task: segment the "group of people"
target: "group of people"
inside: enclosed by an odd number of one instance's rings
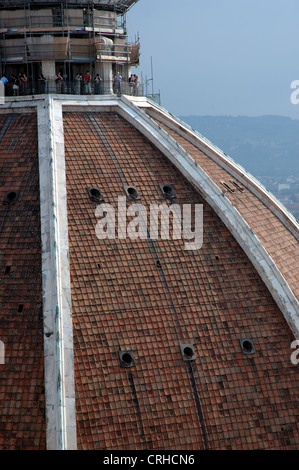
[[[75,80],[76,84],[76,94],[85,94],[89,95],[92,94],[92,79],[88,70],[83,77],[82,73],[77,73]],[[117,73],[112,77],[113,87],[113,92],[118,95],[122,94],[121,93],[121,84],[123,79],[119,72],[115,72]],[[138,95],[139,78],[136,74],[132,74],[128,80],[128,81],[132,95]],[[96,75],[93,81],[94,83],[94,89],[93,94],[97,95],[101,94],[101,85],[103,81],[99,74]]]
[[[136,96],[138,95],[139,81],[139,76],[135,74],[131,74],[131,75],[128,80],[128,82],[130,89],[130,94]],[[114,74],[113,81],[113,92],[116,94],[121,94],[121,87],[122,77],[118,71],[115,76]]]
[[[86,71],[85,75],[83,77],[82,73],[77,73],[75,78],[76,86],[76,94],[78,95],[82,94],[91,95],[92,93],[92,79],[89,71]],[[101,86],[102,78],[98,75],[100,74],[96,74],[96,76],[94,79],[94,94],[98,96],[101,92]]]
[[[12,73],[9,80],[4,74],[0,79],[2,83],[4,83],[6,90],[7,94],[12,94],[13,96],[26,95],[30,94],[32,90],[29,85],[29,81],[27,75],[24,73],[20,73],[17,75],[13,74]],[[35,91],[41,94],[46,92],[46,78],[40,73],[38,80],[38,90]]]
[[[90,94],[98,95],[102,93],[102,84],[103,80],[98,73],[93,80],[88,70],[84,75],[80,72],[76,74],[74,87],[76,95],[92,95]],[[10,87],[10,91],[14,96],[30,94],[28,79],[25,73],[20,73],[17,75],[12,74],[10,80],[3,75],[0,80],[4,83],[5,87]],[[66,92],[67,79],[58,71],[55,77],[56,92],[59,94]],[[128,80],[129,89],[131,95],[138,96],[139,78],[136,74],[131,74]],[[33,87],[35,91],[41,94],[46,93],[47,85],[46,87],[47,80],[42,73],[38,76],[38,81]],[[116,72],[116,74],[112,76],[113,88],[113,92],[119,96],[121,93],[121,84],[123,79],[119,72]],[[73,86],[70,87],[74,90]]]
[[[12,86],[13,96],[24,95],[28,94],[28,79],[26,74],[24,73],[20,73],[17,75],[11,74],[10,81],[4,74],[1,78],[1,82],[4,83],[5,87]]]
[[[131,95],[137,96],[138,95],[139,79],[138,75],[132,73],[128,81],[131,91]]]

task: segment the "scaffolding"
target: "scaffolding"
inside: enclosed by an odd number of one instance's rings
[[[71,74],[71,64],[88,64],[90,68],[97,62],[124,66],[139,65],[139,43],[131,43],[127,42],[126,21],[126,10],[138,1],[110,0],[102,0],[79,2],[72,0],[71,4],[67,2],[54,2],[49,6],[50,2],[20,2],[16,1],[5,2],[5,9],[0,1],[0,59],[3,73],[12,66],[17,67],[21,64],[28,74],[33,74],[33,64],[45,61],[53,61],[64,64],[64,68]],[[12,4],[18,5],[18,9],[12,9]]]
[[[87,0],[72,0],[64,3],[70,3],[73,5],[83,7],[81,6],[87,3],[92,3],[93,5],[102,9],[111,10],[115,11],[120,12],[126,11],[140,0]],[[15,7],[19,8],[25,4],[24,0],[0,0],[0,7],[10,8]],[[37,5],[49,5],[50,3],[54,5],[61,3],[61,0],[26,0],[26,4]]]

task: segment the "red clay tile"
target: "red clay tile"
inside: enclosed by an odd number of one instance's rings
[[[163,155],[126,121],[115,113],[78,113],[64,113],[70,256],[74,334],[78,444],[80,449],[251,449],[294,449],[299,446],[297,392],[299,383],[296,368],[290,361],[290,347],[292,336],[282,315],[248,258],[210,207]],[[173,183],[177,196],[176,203],[203,203],[205,231],[203,249],[191,254],[183,249],[183,241],[164,240],[152,241],[111,240],[99,241],[95,235],[95,204],[90,201],[86,189],[89,185],[99,187],[107,203],[116,206],[118,195],[124,195],[123,183],[137,186],[143,205],[165,202],[158,185],[165,182]],[[133,350],[136,366],[127,369],[120,367],[118,350]],[[181,343],[193,343],[197,359],[191,363],[182,361],[180,349]],[[256,354],[247,356],[241,353],[239,339],[250,336],[254,341]],[[277,417],[287,424],[286,428],[274,426],[273,408]],[[251,195],[245,194],[252,211],[258,204]],[[92,421],[91,404],[99,416],[97,425]],[[213,171],[213,163],[206,160],[208,173]],[[264,209],[275,228],[278,222]],[[289,239],[284,246],[289,248],[293,245]]]

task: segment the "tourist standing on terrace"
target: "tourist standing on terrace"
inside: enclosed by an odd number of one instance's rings
[[[120,95],[121,93],[121,85],[122,77],[119,72],[117,72],[113,79],[114,85],[114,93]]]

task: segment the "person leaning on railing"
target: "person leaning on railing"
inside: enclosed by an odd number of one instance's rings
[[[7,76],[3,75],[2,76],[0,80],[3,84],[4,86],[4,92],[6,88],[8,83],[9,83],[9,80],[5,77]]]
[[[122,77],[118,71],[115,76],[113,78],[113,86],[114,90],[113,90],[115,94],[121,94],[121,85]]]
[[[128,80],[128,83],[130,88],[130,92],[131,96],[133,94],[134,78],[134,74],[131,74],[131,75]]]
[[[44,94],[46,91],[46,79],[43,75],[42,72],[39,76],[38,81],[38,91],[40,94]]]
[[[12,73],[11,78],[13,92],[13,96],[18,96],[19,94],[19,90],[20,84],[18,78],[13,74]]]
[[[88,70],[84,76],[85,91],[85,95],[86,94],[90,95],[91,93],[91,79],[90,75]]]
[[[27,95],[28,93],[28,78],[26,74],[24,73],[23,72],[22,77],[23,89],[24,95]]]
[[[95,95],[99,95],[100,94],[100,90],[102,79],[99,75],[100,74],[97,74],[94,81],[94,93]]]
[[[82,75],[81,73],[77,73],[75,81],[76,81],[76,94],[79,95],[81,94],[82,80]]]
[[[59,71],[55,79],[56,85],[56,90],[58,94],[61,94],[62,92],[62,86],[63,78],[60,72]]]
[[[135,75],[134,77],[134,81],[133,92],[134,96],[138,96],[139,83],[139,79],[138,75]]]

